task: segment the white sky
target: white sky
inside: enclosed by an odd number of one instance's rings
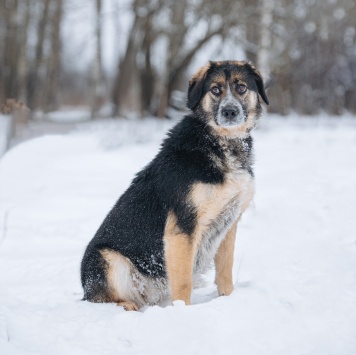
[[[75,2],[68,3],[65,9],[65,14],[63,30],[63,36],[65,44],[64,48],[66,59],[71,61],[73,65],[78,69],[86,69],[88,64],[92,61],[94,55],[95,41],[95,37],[94,33],[95,29],[95,1],[76,0]],[[129,31],[132,17],[129,7],[130,0],[103,0],[102,19],[102,47],[103,63],[105,71],[111,71],[116,65],[118,54],[123,52],[128,31]]]

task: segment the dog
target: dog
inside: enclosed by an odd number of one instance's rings
[[[170,130],[155,158],[136,175],[128,189],[119,199],[107,216],[86,249],[81,265],[81,280],[84,291],[83,299],[92,302],[114,302],[128,310],[137,310],[146,305],[153,305],[168,301],[182,300],[189,306],[193,286],[199,275],[205,274],[214,260],[216,273],[215,280],[219,296],[232,294],[233,288],[232,270],[236,229],[239,219],[248,206],[254,194],[253,153],[253,141],[250,134],[262,112],[260,99],[269,104],[261,74],[250,62],[240,61],[210,62],[193,75],[189,83],[187,105],[191,112]]]

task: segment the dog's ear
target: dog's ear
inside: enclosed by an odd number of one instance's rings
[[[211,68],[212,63],[210,61],[208,64],[200,68],[192,77],[189,82],[188,94],[187,101],[187,106],[192,110],[194,110],[197,106],[203,94],[203,91],[204,83],[207,77],[208,73]]]
[[[249,62],[247,64],[250,68],[253,74],[257,87],[259,95],[261,96],[264,102],[268,105],[269,105],[269,101],[267,95],[265,91],[266,89],[263,80],[262,76],[259,71],[255,68],[253,64]]]

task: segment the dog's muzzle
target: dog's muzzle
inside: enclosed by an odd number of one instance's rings
[[[233,126],[238,125],[244,122],[244,116],[243,112],[242,107],[241,107],[234,105],[228,105],[223,107],[222,107],[218,115],[218,124],[222,126]]]

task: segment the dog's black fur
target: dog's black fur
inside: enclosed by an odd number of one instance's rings
[[[107,302],[114,301],[110,295],[107,279],[107,264],[99,251],[109,249],[120,253],[132,263],[142,275],[151,278],[167,278],[164,248],[164,232],[168,214],[171,210],[177,218],[177,225],[184,234],[192,236],[197,224],[197,212],[195,207],[187,202],[191,186],[197,182],[216,185],[224,183],[227,166],[227,155],[234,156],[248,173],[253,177],[252,139],[248,132],[238,139],[225,139],[218,135],[212,126],[208,124],[209,118],[199,103],[201,99],[209,89],[209,75],[218,71],[228,76],[235,70],[244,71],[249,89],[259,93],[268,104],[261,78],[251,66],[247,63],[238,67],[233,62],[211,63],[202,80],[191,81],[188,96],[188,106],[194,111],[182,119],[169,133],[156,157],[144,169],[138,173],[127,190],[119,199],[107,216],[86,249],[81,266],[81,279],[84,290],[84,300],[99,302]],[[261,107],[258,100],[256,116],[260,113]],[[211,113],[216,117],[215,107]],[[217,160],[222,164],[217,164]]]

